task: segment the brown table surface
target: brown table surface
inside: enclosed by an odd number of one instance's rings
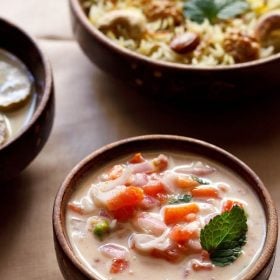
[[[72,167],[93,150],[111,142],[132,136],[158,133],[182,135],[201,139],[220,146],[237,156],[251,167],[262,179],[272,195],[278,209],[280,209],[280,116],[278,102],[265,102],[261,105],[252,101],[251,105],[226,112],[202,113],[198,105],[197,112],[189,112],[187,103],[184,112],[150,102],[118,82],[108,77],[87,59],[74,40],[71,32],[67,0],[12,0],[6,1],[0,0],[0,16],[15,22],[35,37],[52,64],[56,89],[56,117],[52,133],[44,149],[28,168],[16,179],[0,188],[0,280],[33,280],[37,279],[52,280],[62,280],[57,264],[53,246],[51,217],[54,198],[61,183]],[[280,276],[280,249],[278,245],[276,261],[270,280],[278,280]]]

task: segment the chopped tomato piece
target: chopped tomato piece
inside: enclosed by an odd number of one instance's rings
[[[125,221],[133,217],[135,211],[135,207],[133,206],[126,206],[119,209],[112,211],[112,213],[113,217],[119,221]]]
[[[68,205],[67,205],[69,209],[78,214],[83,215],[84,213],[84,209],[78,204],[72,203],[68,203]]]
[[[108,176],[109,180],[114,180],[118,178],[122,175],[124,169],[122,165],[114,165],[110,171],[109,172]]]
[[[179,249],[176,247],[171,247],[173,248],[169,248],[163,251],[158,249],[153,249],[150,253],[150,254],[152,257],[164,259],[170,262],[174,262],[173,263],[177,262],[181,260],[183,256]]]
[[[202,197],[217,198],[219,197],[219,193],[217,189],[213,187],[209,186],[201,186],[194,188],[191,192],[191,193],[193,197]]]
[[[222,212],[228,212],[234,207],[232,206],[236,206],[236,205],[242,208],[244,207],[242,203],[238,201],[230,200],[226,200],[223,204],[222,208]]]
[[[187,204],[175,206],[167,206],[164,210],[164,220],[166,224],[175,224],[181,222],[186,221],[186,216],[191,213],[198,213],[199,211],[199,206],[195,203],[189,203]]]
[[[113,259],[112,262],[110,270],[110,273],[118,273],[123,271],[128,268],[128,261],[127,261],[123,259]]]
[[[144,159],[141,153],[137,153],[133,155],[133,156],[129,161],[129,162],[134,164],[136,163],[140,163],[144,161]]]
[[[125,189],[125,190],[121,192],[115,197],[108,201],[107,206],[108,210],[113,211],[129,206],[136,206],[142,201],[144,197],[144,193],[142,189],[138,187],[130,186]]]
[[[176,186],[179,188],[183,189],[192,190],[193,188],[198,186],[199,184],[198,182],[190,178],[181,176],[178,176],[175,181]]]
[[[155,197],[160,193],[166,193],[165,187],[164,186],[162,182],[158,180],[152,180],[147,183],[149,184],[147,184],[142,187],[144,191],[145,194]]]
[[[183,243],[187,241],[192,238],[197,237],[197,232],[195,232],[185,229],[184,226],[178,225],[176,225],[176,226],[172,228],[169,235],[170,239],[178,243]]]

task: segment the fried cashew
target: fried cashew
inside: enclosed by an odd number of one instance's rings
[[[260,41],[261,45],[265,47],[272,46],[274,47],[274,51],[276,52],[280,52],[280,10],[276,10],[278,11],[273,11],[268,13],[261,17],[260,18],[257,23],[255,29],[255,34],[256,38]]]
[[[223,46],[226,52],[231,55],[234,59],[236,63],[241,63],[250,61],[258,59],[260,56],[260,45],[258,41],[254,37],[238,32],[231,32],[231,33],[227,35],[224,41]]]
[[[129,38],[136,39],[141,38],[146,30],[145,23],[146,25],[146,19],[144,15],[140,12],[132,9],[125,9],[121,10],[114,10],[107,13],[97,22],[97,26],[100,31],[105,32],[110,30],[119,35],[125,33]]]
[[[169,17],[173,18],[174,24],[176,25],[180,25],[184,20],[183,10],[181,5],[175,1],[173,0],[143,0],[145,3],[143,11],[146,16],[149,20],[154,20],[163,19]]]

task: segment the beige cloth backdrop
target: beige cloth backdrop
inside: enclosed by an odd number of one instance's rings
[[[222,113],[216,112],[204,114],[200,109],[198,104],[197,112],[188,112],[188,104],[185,104],[185,112],[159,105],[137,95],[132,91],[104,74],[85,57],[72,37],[69,18],[68,4],[66,0],[12,0],[6,1],[0,0],[0,16],[9,19],[18,24],[36,38],[52,64],[56,89],[56,117],[52,133],[46,146],[33,163],[16,179],[0,188],[0,280],[63,280],[56,262],[53,246],[51,216],[54,197],[65,176],[76,163],[93,150],[113,141],[132,136],[154,133],[176,134],[199,138],[220,146],[239,157],[255,170],[266,184],[274,199],[279,210],[280,208],[280,113],[276,102],[268,102],[261,105],[252,102],[251,106]],[[280,276],[280,251],[278,247],[276,263],[270,280],[278,280]]]

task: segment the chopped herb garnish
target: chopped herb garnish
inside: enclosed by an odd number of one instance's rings
[[[169,199],[168,204],[178,204],[187,203],[191,201],[192,197],[193,196],[185,194],[183,195],[178,195],[174,196]]]
[[[209,252],[212,263],[218,266],[224,266],[228,265],[234,261],[238,258],[242,251],[242,247],[246,242],[246,236],[248,228],[247,225],[247,217],[245,213],[244,209],[238,206],[234,206],[229,212],[225,212],[215,217],[201,230],[200,239],[201,244],[202,248]]]
[[[248,10],[249,6],[248,2],[245,0],[185,0],[184,10],[185,16],[196,22],[201,23],[207,18],[210,22],[210,23],[214,23],[218,20],[226,20],[240,15]]]
[[[210,181],[196,176],[194,176],[192,174],[191,178],[195,181],[202,185],[209,185],[210,183]]]
[[[108,221],[107,220],[103,220],[99,222],[95,225],[95,226],[93,230],[94,235],[98,237],[99,239],[103,239],[104,235],[108,233],[109,233],[110,229],[110,226]]]

